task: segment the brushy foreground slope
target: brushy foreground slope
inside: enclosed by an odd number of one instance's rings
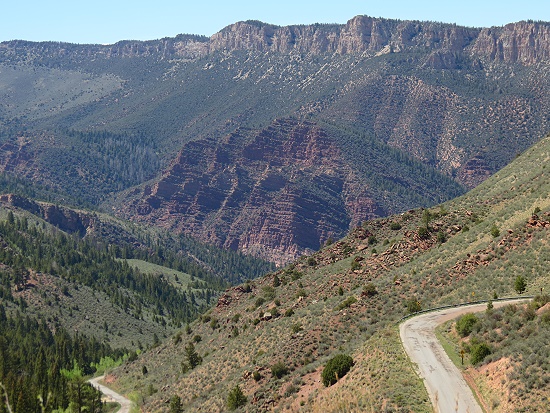
[[[108,380],[121,391],[136,394],[147,412],[167,411],[170,398],[179,395],[186,411],[225,411],[228,392],[238,384],[248,400],[242,411],[345,411],[431,411],[428,396],[401,348],[395,322],[410,310],[466,301],[514,294],[514,280],[519,275],[525,276],[528,293],[536,293],[548,280],[549,267],[550,189],[547,167],[550,156],[550,137],[546,137],[484,183],[464,196],[429,210],[413,210],[389,218],[365,222],[340,241],[332,243],[310,257],[304,257],[288,267],[244,285],[229,289],[220,297],[217,306],[172,339],[112,372]],[[356,365],[336,384],[326,389],[320,382],[322,369],[328,359],[339,353],[351,354]],[[186,372],[181,366],[189,361],[184,349],[192,342],[203,363]],[[149,373],[142,375],[144,365]]]
[[[448,351],[458,356],[461,350],[467,354],[463,366],[457,356],[457,366],[466,370],[466,375],[477,387],[480,400],[488,412],[541,412],[547,410],[548,400],[548,384],[550,380],[550,349],[547,345],[550,333],[550,295],[537,295],[533,301],[527,304],[512,304],[499,309],[489,308],[483,313],[468,315],[441,327],[444,336],[442,341],[451,344]],[[462,328],[466,317],[470,327],[466,330]]]

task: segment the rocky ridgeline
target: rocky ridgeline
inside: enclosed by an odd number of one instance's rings
[[[47,55],[55,57],[86,57],[103,56],[108,58],[142,56],[154,56],[160,59],[182,58],[195,59],[220,51],[247,50],[251,51],[287,53],[291,52],[317,54],[330,53],[342,54],[379,53],[395,53],[406,50],[433,51],[426,63],[437,68],[452,66],[456,63],[456,53],[462,53],[481,60],[530,65],[550,59],[550,24],[542,22],[526,22],[510,23],[503,27],[482,28],[468,28],[444,23],[391,20],[357,15],[344,25],[301,25],[281,27],[254,21],[240,22],[228,26],[210,37],[186,35],[149,41],[122,41],[112,45],[78,45],[51,42],[37,43],[22,41],[8,41],[0,44],[0,55],[6,60],[16,56],[30,58]]]
[[[227,136],[219,142],[211,140],[194,141],[185,146],[159,181],[145,190],[139,199],[128,204],[125,214],[143,221],[154,221],[168,228],[194,235],[204,241],[263,257],[281,265],[309,251],[318,249],[326,239],[340,235],[349,229],[350,222],[356,223],[366,216],[373,217],[385,213],[365,192],[365,187],[351,167],[343,161],[340,151],[317,125],[290,119],[277,119],[267,128],[256,131],[240,130]]]

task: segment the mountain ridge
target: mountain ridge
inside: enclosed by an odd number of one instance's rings
[[[472,28],[446,23],[385,19],[359,15],[351,19],[345,24],[323,24],[278,26],[256,21],[241,21],[227,26],[209,37],[197,35],[181,34],[171,38],[143,41],[122,40],[112,45],[79,45],[57,42],[33,42],[14,40],[0,43],[0,48],[16,52],[19,46],[42,45],[51,47],[51,52],[63,55],[72,53],[67,48],[75,51],[93,46],[93,50],[88,55],[103,55],[107,57],[145,55],[157,55],[162,59],[175,57],[197,59],[216,52],[235,50],[249,50],[288,53],[292,52],[317,54],[326,53],[346,54],[353,53],[395,53],[405,49],[426,48],[435,50],[428,60],[434,67],[453,62],[452,53],[470,47],[469,55],[487,60],[512,63],[533,64],[550,57],[550,27],[548,22],[523,21],[490,28]]]
[[[0,44],[0,81],[5,86],[0,105],[0,170],[40,184],[63,199],[69,199],[141,221],[150,216],[149,224],[169,227],[229,248],[237,248],[281,263],[318,248],[329,236],[338,238],[356,223],[366,219],[439,203],[481,183],[550,129],[549,110],[548,23],[522,22],[491,29],[464,28],[449,24],[387,20],[357,16],[344,25],[310,25],[281,27],[250,21],[228,26],[210,38],[185,35],[145,42],[123,41],[111,46],[47,43],[7,42]],[[312,130],[322,130],[331,164],[349,178],[341,182],[361,182],[355,198],[348,196],[344,184],[340,193],[321,198],[341,204],[334,216],[317,226],[314,219],[326,213],[304,183],[318,179],[312,168],[304,168],[297,190],[288,195],[285,207],[302,215],[296,222],[308,222],[307,241],[293,242],[289,225],[248,225],[250,232],[234,231],[226,241],[224,232],[237,222],[223,211],[216,218],[212,212],[190,211],[176,226],[170,213],[188,208],[161,196],[154,201],[144,188],[161,188],[166,197],[187,179],[202,184],[196,206],[217,205],[223,192],[210,171],[199,172],[176,161],[190,147],[201,156],[232,135],[285,134],[289,118],[310,125]],[[154,209],[145,215],[129,211],[127,200]],[[255,197],[258,210],[270,210],[272,198]],[[261,181],[262,170],[247,166],[252,181]],[[236,162],[247,157],[233,146],[229,158]],[[251,196],[254,186],[240,187],[244,199]],[[239,166],[226,164],[229,172]],[[273,164],[285,162],[270,158]]]

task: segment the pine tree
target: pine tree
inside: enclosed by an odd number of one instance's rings
[[[191,368],[189,369],[193,369],[197,366],[202,363],[202,359],[195,349],[195,348],[192,342],[190,342],[185,348],[185,355],[188,365]]]

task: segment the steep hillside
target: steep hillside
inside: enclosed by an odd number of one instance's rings
[[[47,192],[80,205],[102,206],[130,218],[185,232],[203,240],[282,262],[315,248],[332,235],[338,239],[359,221],[441,202],[474,187],[514,158],[549,130],[549,85],[550,26],[543,22],[521,22],[490,29],[465,28],[450,24],[390,20],[357,16],[344,25],[317,25],[280,27],[253,21],[235,23],[209,38],[185,35],[146,42],[125,41],[106,46],[14,41],[0,44],[0,171],[40,184]],[[280,196],[254,197],[254,187],[242,187],[234,182],[237,172],[225,173],[233,182],[221,185],[222,171],[206,171],[188,162],[187,152],[206,156],[232,137],[236,140],[226,158],[216,161],[232,171],[244,170],[248,186],[262,181],[265,170],[257,167],[300,162],[291,150],[297,131],[312,130],[306,139],[327,151],[324,162],[333,166],[342,185],[331,194],[312,193],[301,188],[289,190],[286,184],[327,179],[317,168],[304,168],[300,177],[282,174],[287,192]],[[261,150],[275,149],[268,162],[250,158],[244,149],[253,139],[275,139]],[[261,213],[282,206],[293,216],[278,217],[267,234]],[[231,188],[239,189],[238,211],[228,211],[221,206]],[[367,192],[350,197],[349,181],[364,183]],[[189,198],[194,190],[178,192],[188,182],[200,182],[197,199]],[[239,216],[250,210],[255,218],[245,229],[239,224]],[[164,199],[162,188],[168,181],[173,185],[173,198]],[[318,208],[320,198],[332,203],[327,212]],[[309,228],[298,239],[296,235],[304,224]],[[161,195],[151,204],[157,186]],[[142,216],[142,205],[152,209]],[[397,170],[396,163],[405,163],[407,167]],[[308,126],[296,128],[288,122]],[[276,145],[289,145],[285,151]]]
[[[401,349],[395,322],[409,311],[440,305],[514,294],[514,281],[519,274],[526,278],[527,293],[536,293],[549,282],[550,190],[547,167],[550,156],[550,139],[549,135],[520,156],[505,168],[465,195],[434,208],[412,210],[387,218],[368,221],[351,231],[347,237],[295,262],[288,267],[243,285],[228,289],[219,299],[216,307],[190,325],[190,329],[110,373],[108,381],[123,392],[138,394],[144,410],[152,412],[168,411],[167,402],[174,396],[180,397],[186,411],[225,411],[229,392],[238,385],[247,399],[242,411],[262,411],[276,408],[281,411],[337,412],[346,410],[431,412],[428,396]],[[337,384],[327,388],[321,384],[321,371],[329,359],[340,352],[352,356],[356,364]],[[203,358],[201,363],[189,369],[193,348]],[[141,374],[144,365],[149,374]]]
[[[133,349],[151,344],[157,338],[169,336],[177,328],[194,319],[210,305],[229,284],[256,277],[275,267],[266,262],[204,245],[185,237],[172,237],[158,230],[152,230],[95,213],[37,201],[13,194],[0,195],[0,268],[1,278],[0,297],[8,313],[19,311],[26,315],[43,320],[53,329],[62,327],[69,331],[76,331],[109,342],[112,346]]]
[[[185,145],[162,178],[152,185],[146,185],[136,198],[136,191],[130,191],[130,202],[120,202],[125,216],[196,236],[204,241],[263,258],[278,264],[284,264],[307,251],[317,250],[328,239],[337,237],[366,218],[382,216],[421,204],[432,204],[460,194],[462,189],[449,178],[426,167],[421,163],[383,144],[362,138],[355,151],[356,161],[346,160],[342,150],[334,142],[335,131],[329,127],[321,128],[310,122],[301,122],[294,119],[279,119],[260,131],[240,129],[219,140],[198,140]],[[404,194],[389,206],[385,201],[388,192]],[[386,169],[383,173],[374,166],[383,155],[387,160]],[[411,186],[417,186],[418,194],[406,193]],[[364,159],[372,159],[369,167],[365,168]],[[349,137],[360,139],[350,133]]]

